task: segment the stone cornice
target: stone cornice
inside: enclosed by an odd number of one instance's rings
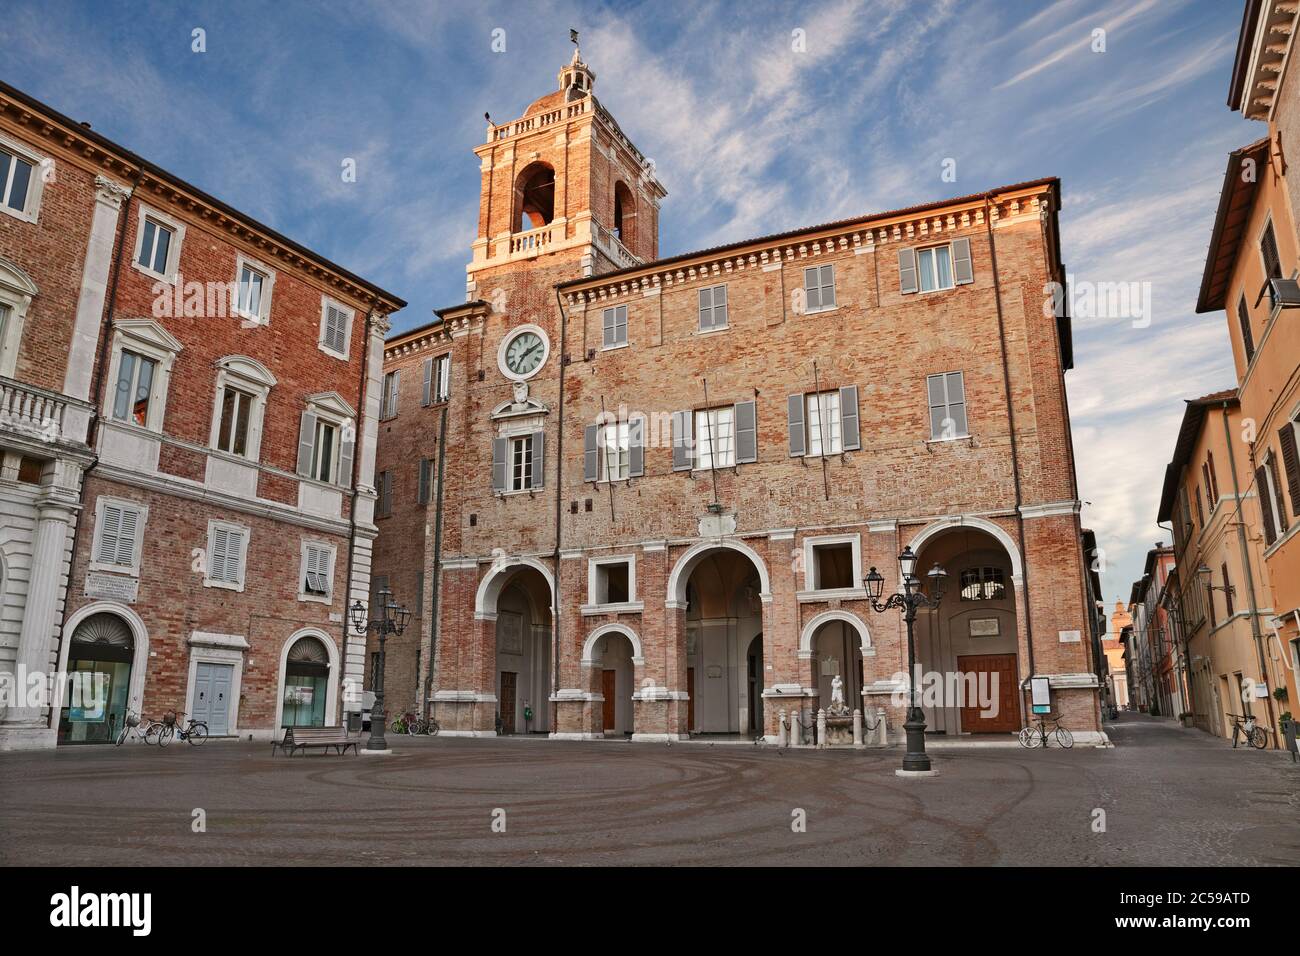
[[[811,264],[821,257],[853,251],[877,251],[883,245],[903,246],[985,229],[984,196],[956,200],[946,208],[941,205],[908,213],[887,213],[831,227],[811,227],[802,235],[756,240],[720,251],[706,251],[679,259],[650,264],[609,277],[597,277],[568,285],[561,290],[568,307],[578,309],[590,303],[603,303],[641,294],[645,291],[717,280],[745,270],[763,270],[782,265]],[[993,228],[1023,222],[1037,222],[1048,207],[1048,197],[1055,186],[1049,181],[996,192],[989,201],[989,223]]]

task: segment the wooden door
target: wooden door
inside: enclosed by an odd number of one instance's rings
[[[604,699],[602,710],[602,722],[603,730],[608,733],[616,731],[616,695],[617,673],[615,669],[602,670],[602,695]]]
[[[958,671],[963,674],[974,673],[978,675],[978,687],[987,688],[992,697],[994,675],[996,675],[996,713],[991,716],[982,716],[982,708],[977,700],[967,700],[960,710],[960,727],[963,733],[993,733],[1018,731],[1021,726],[1016,670],[1016,658],[1014,654],[958,656]]]
[[[500,709],[502,721],[502,733],[507,734],[514,734],[516,730],[516,686],[517,674],[513,672],[501,672],[501,682]]]
[[[687,732],[693,731],[695,724],[695,669],[688,666],[687,677],[688,709]]]

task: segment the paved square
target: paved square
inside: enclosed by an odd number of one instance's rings
[[[1127,715],[1108,728],[1119,746],[1110,750],[936,749],[937,779],[903,780],[894,775],[902,752],[782,751],[735,745],[395,738],[393,757],[270,757],[270,744],[212,743],[204,747],[70,748],[0,757],[0,863],[7,865],[286,864],[627,864],[1270,865],[1300,865],[1300,767],[1283,754],[1245,750],[1168,722]],[[207,833],[191,832],[193,809],[206,810]],[[796,807],[807,812],[807,832],[791,832]],[[505,809],[505,833],[491,831],[495,808]],[[1105,833],[1092,832],[1095,808],[1106,810]]]

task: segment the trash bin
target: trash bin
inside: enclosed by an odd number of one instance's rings
[[[362,715],[360,711],[350,711],[348,714],[348,721],[347,728],[349,733],[359,733],[362,728]]]
[[[1280,721],[1280,726],[1285,739],[1286,749],[1290,752],[1293,762],[1296,762],[1298,753],[1300,753],[1300,746],[1297,741],[1297,735],[1300,730],[1300,722],[1293,719]]]

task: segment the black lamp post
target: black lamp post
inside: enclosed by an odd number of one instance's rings
[[[378,594],[379,602],[378,615],[367,622],[365,606],[358,600],[350,607],[351,622],[358,635],[373,631],[379,637],[379,654],[373,680],[375,699],[371,714],[371,728],[367,751],[381,751],[389,749],[384,736],[386,721],[384,697],[385,641],[389,634],[402,634],[409,620],[410,613],[407,608],[392,601],[392,592],[385,587]]]
[[[926,595],[921,588],[922,581],[915,574],[917,557],[908,545],[899,556],[899,560],[903,589],[882,601],[884,578],[873,565],[864,581],[870,602],[877,612],[884,612],[892,608],[902,608],[907,630],[908,654],[908,678],[910,686],[910,705],[904,725],[906,736],[906,751],[903,762],[903,771],[930,771],[931,763],[925,751],[924,732],[926,727],[923,712],[918,702],[915,669],[914,624],[918,608],[937,608],[942,598],[947,575],[943,568],[936,563],[928,574],[931,584],[931,595]]]

